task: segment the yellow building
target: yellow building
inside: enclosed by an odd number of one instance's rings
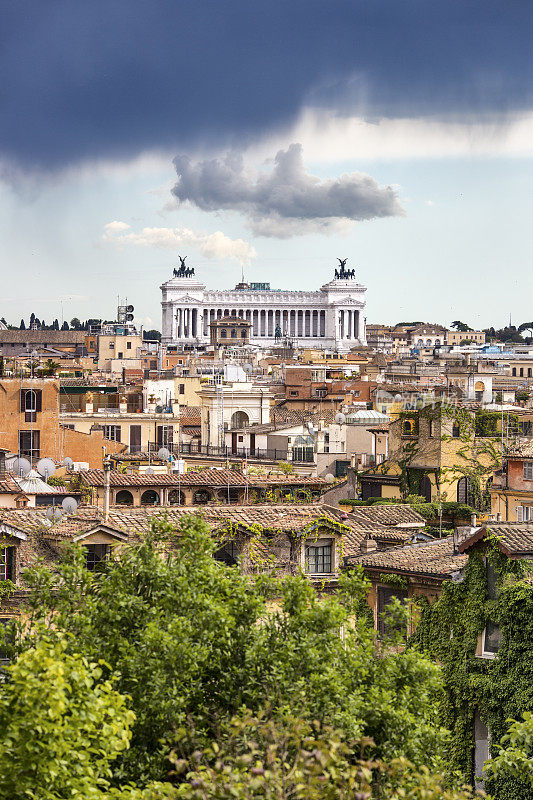
[[[380,465],[361,474],[360,479],[363,499],[374,497],[404,497],[410,494],[423,496],[427,503],[438,499],[468,504],[480,510],[490,507],[488,489],[495,469],[501,464],[501,445],[497,414],[476,418],[476,413],[463,407],[438,402],[416,410],[405,410],[389,427],[389,459]]]

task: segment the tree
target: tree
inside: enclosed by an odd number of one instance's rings
[[[160,521],[138,545],[123,547],[100,573],[86,571],[81,550],[74,549],[53,574],[43,566],[32,567],[24,576],[32,590],[29,605],[30,625],[19,625],[17,650],[35,646],[42,626],[51,628],[49,635],[67,636],[69,654],[77,651],[90,662],[104,660],[104,679],[117,674],[116,690],[129,697],[129,707],[135,713],[130,750],[121,752],[113,766],[114,782],[159,780],[167,774],[166,756],[174,744],[176,730],[184,728],[191,733],[181,744],[187,757],[218,737],[225,724],[244,707],[256,715],[268,704],[277,715],[287,708],[307,724],[315,722],[341,729],[348,740],[372,737],[371,757],[386,760],[402,757],[432,770],[438,766],[443,733],[435,721],[441,690],[438,667],[416,651],[385,645],[378,658],[375,635],[365,602],[367,584],[360,572],[341,577],[338,596],[320,598],[305,577],[291,577],[280,581],[264,576],[251,578],[212,559],[216,546],[200,517],[185,518],[176,531]],[[279,598],[275,610],[267,610],[267,597]]]
[[[455,321],[451,323],[451,328],[455,328],[457,331],[462,332],[467,332],[473,330],[472,328],[463,322],[459,320],[455,320]]]
[[[61,367],[60,363],[49,358],[41,368],[41,374],[48,376],[52,376],[56,374],[57,370]]]
[[[30,326],[31,327],[33,323],[34,323],[36,318],[35,319],[35,314],[32,312],[30,316],[29,324]]]
[[[20,330],[25,330],[26,328],[24,319],[22,318],[20,322]]]
[[[61,330],[65,331],[66,329],[68,332],[69,328],[69,325],[67,321],[65,321],[62,323]]]
[[[111,682],[103,678],[103,667],[75,653],[69,653],[66,640],[59,634],[49,641],[45,631],[35,647],[25,651],[7,671],[8,680],[0,684],[0,796],[14,800],[37,797],[41,800],[56,800],[60,798],[89,798],[104,797],[100,791],[109,786],[109,764],[128,747],[134,714],[126,706],[126,699],[113,689]]]
[[[160,341],[161,339],[161,332],[155,329],[151,329],[149,330],[144,330],[143,333],[143,340],[155,340]]]
[[[58,331],[59,329],[59,323],[57,318],[53,320],[52,329]]]
[[[79,318],[75,317],[70,321],[70,325],[72,329],[76,330],[80,330],[82,326],[80,321]]]
[[[490,780],[517,781],[527,784],[533,789],[533,714],[529,712],[524,712],[522,721],[508,720],[512,723],[507,734],[503,737],[501,746],[497,746],[497,754],[486,763],[486,771]]]

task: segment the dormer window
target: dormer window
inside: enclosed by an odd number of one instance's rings
[[[87,570],[92,571],[97,570],[99,566],[102,566],[109,556],[110,550],[110,544],[88,544],[84,545],[85,551],[85,565]]]
[[[331,541],[327,542],[318,541],[314,543],[305,546],[305,572],[309,574],[327,574],[332,572],[332,545]]]

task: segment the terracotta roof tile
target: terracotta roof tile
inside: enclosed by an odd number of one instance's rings
[[[435,541],[413,544],[360,556],[356,559],[352,559],[350,563],[356,563],[369,568],[376,569],[391,570],[395,572],[433,575],[444,578],[449,577],[460,569],[466,564],[467,556],[453,553],[453,545],[452,536]]]

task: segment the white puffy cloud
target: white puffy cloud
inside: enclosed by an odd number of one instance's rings
[[[193,247],[206,258],[213,259],[231,259],[241,264],[247,264],[257,256],[256,249],[243,239],[232,239],[219,231],[209,234],[182,227],[169,228],[145,227],[138,233],[134,232],[129,224],[118,221],[113,221],[104,226],[103,240],[116,246],[133,245],[145,247],[154,247],[176,251],[188,247]]]
[[[274,159],[273,168],[267,172],[254,173],[245,166],[242,156],[231,153],[222,158],[214,158],[193,163],[187,156],[179,156],[174,159],[178,180],[171,192],[179,203],[189,203],[205,211],[231,210],[243,214],[255,235],[285,237],[314,232],[338,232],[357,221],[402,215],[404,211],[399,201],[396,189],[390,186],[380,186],[371,176],[356,172],[345,173],[336,178],[322,179],[306,171],[301,144],[291,144],[287,150],[279,150]]]

